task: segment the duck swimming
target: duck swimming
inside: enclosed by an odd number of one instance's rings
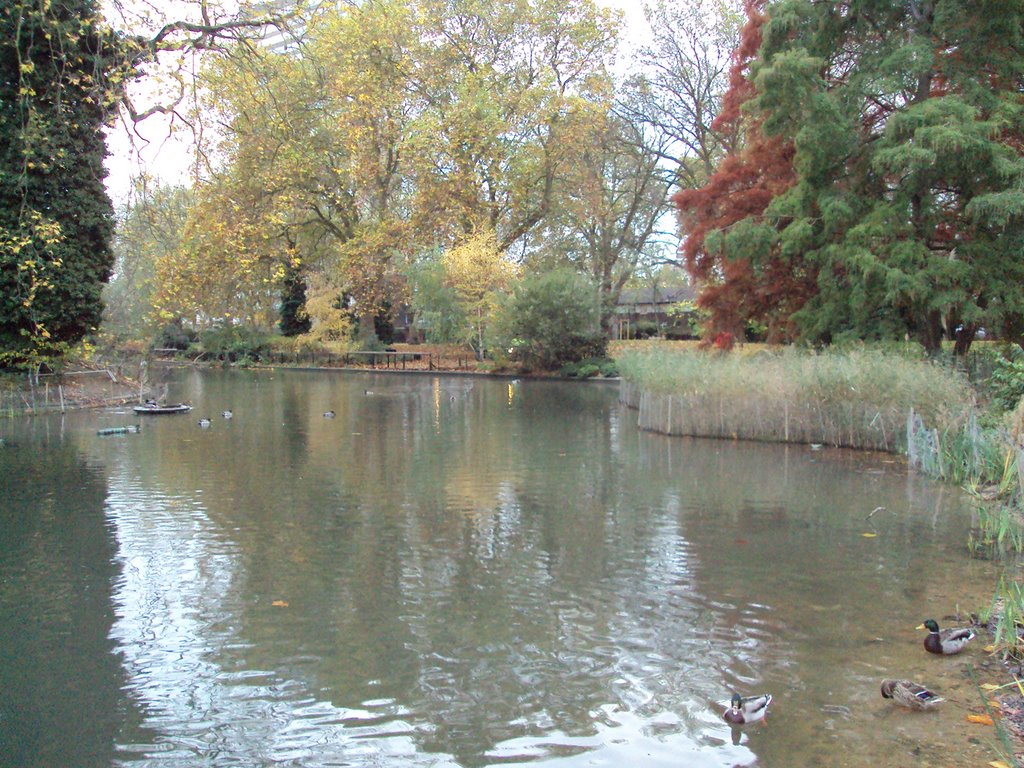
[[[928,618],[923,624],[918,626],[917,629],[927,629],[929,633],[923,644],[926,650],[932,653],[942,655],[952,655],[961,652],[970,640],[975,637],[975,632],[968,628],[949,628],[940,631],[936,621]]]
[[[233,413],[229,408],[228,410],[224,410],[222,413],[222,417],[226,419],[230,419],[233,417]]]
[[[756,722],[764,719],[767,713],[767,708],[773,699],[772,695],[766,694],[744,698],[737,694],[733,694],[729,707],[723,714],[724,720],[730,724],[739,725]]]
[[[335,413],[332,409],[327,411],[323,413],[323,418],[333,418],[335,417]]]
[[[203,428],[211,427],[212,421],[208,418],[202,418],[198,420],[198,425]]]
[[[896,703],[908,708],[922,711],[934,708],[945,701],[927,688],[909,680],[886,679],[881,682],[881,694],[884,698],[891,699]]]

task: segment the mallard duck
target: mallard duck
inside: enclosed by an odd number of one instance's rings
[[[724,720],[730,724],[739,725],[756,722],[764,719],[767,713],[767,709],[774,698],[769,694],[765,694],[743,698],[738,694],[734,694],[731,699],[730,707],[723,714]]]
[[[203,428],[211,427],[212,421],[208,418],[202,418],[198,420],[198,425]]]
[[[942,655],[950,655],[960,653],[969,641],[975,637],[975,632],[968,628],[951,628],[940,630],[935,620],[928,619],[916,629],[927,629],[929,633],[923,643],[926,650],[932,653]]]
[[[333,418],[335,417],[335,413],[332,409],[323,413],[323,417],[326,418]]]
[[[910,680],[886,679],[881,682],[881,694],[884,698],[891,699],[898,704],[916,710],[928,710],[940,704],[945,700],[926,688]]]
[[[233,414],[232,410],[228,409],[229,410],[224,410],[222,413],[222,417],[226,419],[230,419],[233,418]]]

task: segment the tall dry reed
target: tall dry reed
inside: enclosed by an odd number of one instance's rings
[[[928,423],[942,429],[971,406],[972,394],[966,379],[953,370],[931,362],[868,350],[815,354],[790,349],[744,356],[689,352],[625,352],[616,360],[623,378],[622,400],[639,410],[640,427],[668,434],[804,443],[898,452],[906,449],[907,416],[912,408]]]

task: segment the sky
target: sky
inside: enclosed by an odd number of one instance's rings
[[[131,200],[134,179],[144,174],[163,183],[186,185],[190,183],[194,155],[191,131],[184,125],[176,125],[167,117],[158,114],[134,125],[121,119],[107,131],[108,156],[105,164],[108,171],[106,186],[116,207],[124,205]],[[168,18],[173,18],[173,12],[161,9],[184,7],[171,0],[108,0],[106,11],[109,19],[127,17],[132,29],[137,24],[147,25],[146,15],[163,14]],[[621,10],[625,20],[625,37],[623,49],[627,53],[648,35],[648,29],[642,12],[642,0],[595,0],[600,5]],[[131,93],[137,107],[141,109],[150,104],[161,103],[157,84],[148,78],[134,84]],[[123,29],[123,22],[117,20],[116,26]]]

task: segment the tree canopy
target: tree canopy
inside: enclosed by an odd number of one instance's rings
[[[1004,4],[943,1],[818,3],[805,0],[783,0],[773,4],[748,3],[749,21],[735,59],[732,84],[723,118],[739,126],[744,138],[702,189],[677,196],[688,235],[685,251],[689,269],[702,285],[701,303],[711,310],[718,332],[737,333],[743,320],[765,321],[776,337],[828,342],[844,338],[891,338],[909,335],[934,352],[944,337],[955,339],[964,352],[980,325],[1020,338],[1024,305],[1024,265],[1018,255],[1022,244],[1024,161],[1021,156],[1022,9]]]

